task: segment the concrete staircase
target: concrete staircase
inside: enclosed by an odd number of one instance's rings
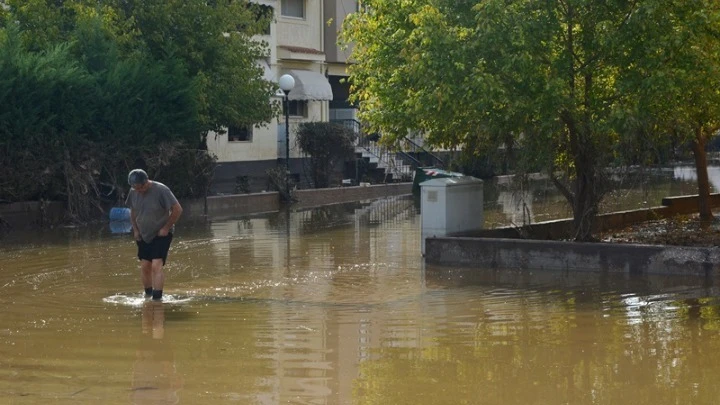
[[[397,157],[397,154],[380,145],[374,141],[366,140],[357,143],[355,149],[356,154],[366,160],[371,164],[376,165],[376,167],[383,170],[385,174],[385,182],[408,182],[412,180],[414,169],[411,165],[406,164],[401,158]]]
[[[405,138],[399,141],[394,148],[389,148],[378,143],[379,134],[369,134],[365,132],[361,123],[354,119],[334,119],[334,121],[352,130],[357,136],[355,148],[356,156],[366,161],[371,168],[382,170],[384,174],[383,179],[376,180],[384,183],[401,182],[411,182],[417,167],[429,165],[422,163],[421,155],[434,161],[429,166],[443,167],[444,163],[430,152],[409,139]]]

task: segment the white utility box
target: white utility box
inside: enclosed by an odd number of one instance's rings
[[[421,250],[423,257],[425,253],[425,239],[429,237],[446,236],[453,233],[481,229],[484,224],[483,181],[471,176],[439,178],[421,182]]]

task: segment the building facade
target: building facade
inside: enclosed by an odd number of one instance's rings
[[[273,19],[266,33],[258,38],[268,44],[268,53],[265,60],[258,61],[265,71],[265,79],[276,82],[283,74],[291,74],[295,80],[295,87],[289,94],[289,165],[291,174],[299,185],[304,183],[304,157],[297,147],[294,134],[298,125],[303,122],[324,122],[336,119],[355,119],[355,109],[348,103],[349,87],[342,79],[347,76],[348,51],[341,50],[337,43],[338,34],[344,19],[348,14],[357,10],[358,0],[253,0],[272,13]],[[250,128],[228,128],[226,133],[209,133],[207,140],[208,151],[217,157],[217,165],[211,193],[216,194],[228,194],[268,190],[272,188],[266,171],[284,164],[286,151],[286,126],[284,114],[265,126],[254,126]],[[275,101],[282,102],[283,94],[279,92]]]

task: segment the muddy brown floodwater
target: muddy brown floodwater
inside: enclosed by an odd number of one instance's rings
[[[207,222],[180,221],[167,265],[166,299],[162,304],[145,301],[140,287],[134,245],[127,234],[113,234],[108,226],[14,234],[0,248],[0,403],[7,404],[469,404],[715,404],[720,395],[720,304],[716,281],[673,277],[628,278],[621,275],[577,274],[425,267],[420,252],[420,216],[412,198],[397,198],[308,210]],[[489,218],[500,218],[504,210],[496,207]],[[542,204],[536,201],[532,208],[536,214]]]

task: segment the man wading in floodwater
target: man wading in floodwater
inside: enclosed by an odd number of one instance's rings
[[[145,291],[146,296],[152,296],[152,300],[161,300],[163,291],[164,279],[163,267],[166,261],[174,230],[174,224],[179,218],[183,210],[177,199],[169,188],[160,182],[149,180],[147,173],[140,169],[134,169],[129,173],[128,180],[131,189],[126,200],[126,205],[131,209],[131,222],[135,239],[138,247],[138,257],[140,261],[141,278]]]

